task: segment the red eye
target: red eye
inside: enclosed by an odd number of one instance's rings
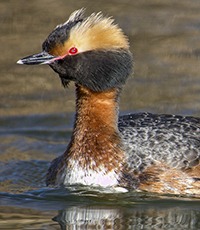
[[[68,52],[69,52],[70,55],[75,55],[78,51],[79,50],[75,47],[71,47],[73,48],[70,48]]]

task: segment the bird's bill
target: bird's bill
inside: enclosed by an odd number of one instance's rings
[[[55,56],[51,55],[44,51],[43,51],[40,53],[36,54],[25,57],[17,61],[17,64],[36,65],[43,64],[49,64],[53,62],[56,58]]]

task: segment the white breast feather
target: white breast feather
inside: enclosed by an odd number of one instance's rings
[[[118,184],[119,176],[115,171],[114,169],[108,172],[106,172],[106,170],[103,166],[99,166],[97,170],[82,168],[78,162],[73,162],[73,168],[69,170],[70,169],[64,168],[60,174],[57,178],[57,185],[61,185],[67,186],[76,184],[80,184],[90,186],[99,186],[104,187],[117,186]]]

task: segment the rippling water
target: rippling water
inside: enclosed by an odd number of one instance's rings
[[[18,59],[41,50],[41,43],[56,25],[65,21],[69,14],[76,9],[86,7],[88,13],[101,10],[107,15],[113,15],[130,39],[131,49],[134,53],[135,61],[134,77],[131,77],[123,92],[121,100],[121,112],[134,111],[148,111],[160,113],[171,113],[200,116],[200,104],[199,100],[200,84],[200,67],[199,63],[200,51],[200,4],[198,0],[167,1],[148,0],[134,1],[102,0],[97,2],[86,0],[82,1],[62,0],[57,1],[37,0],[33,1],[20,0],[16,1],[0,1],[0,39],[1,43],[0,68],[0,166],[0,229],[175,229],[200,229],[200,200],[193,198],[185,198],[164,196],[160,197],[150,194],[136,194],[132,192],[124,194],[105,194],[95,191],[87,191],[84,187],[77,191],[62,189],[50,189],[45,187],[45,176],[50,160],[63,153],[69,140],[73,123],[74,101],[74,88],[72,83],[66,91],[62,88],[58,78],[48,66],[20,66],[15,64]]]

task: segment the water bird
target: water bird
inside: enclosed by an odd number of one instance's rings
[[[35,65],[42,64],[47,64],[58,74],[64,87],[68,86],[69,82],[75,82],[76,100],[76,111],[73,132],[66,151],[60,156],[53,160],[47,174],[46,182],[48,186],[68,186],[79,185],[103,188],[112,188],[118,191],[127,191],[131,190],[153,192],[161,194],[200,195],[200,119],[194,117],[164,114],[155,114],[144,112],[118,116],[118,110],[120,93],[133,68],[133,58],[129,48],[129,42],[127,37],[111,17],[106,17],[101,13],[93,13],[86,17],[83,8],[72,13],[67,21],[54,29],[43,43],[42,52],[24,58],[18,61],[19,64]]]

